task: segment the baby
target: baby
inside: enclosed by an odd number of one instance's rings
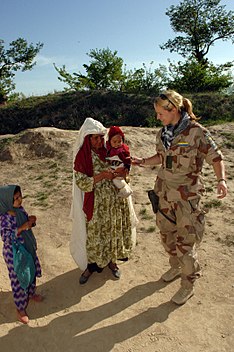
[[[108,140],[106,145],[107,147],[107,159],[110,164],[112,169],[114,170],[120,167],[124,167],[129,172],[131,164],[131,160],[130,155],[129,148],[124,142],[124,134],[121,129],[117,126],[111,126],[108,133]],[[131,188],[128,184],[123,177],[116,177],[113,181],[114,185],[119,189],[118,195],[123,198],[126,198],[132,194],[133,192]]]

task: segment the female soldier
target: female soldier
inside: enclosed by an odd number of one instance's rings
[[[161,276],[165,282],[169,282],[181,275],[181,289],[172,297],[172,301],[179,305],[185,303],[194,293],[194,282],[200,275],[200,266],[197,259],[196,246],[202,239],[204,228],[204,213],[199,206],[199,202],[204,189],[201,174],[204,160],[213,166],[214,172],[217,178],[217,188],[218,198],[224,198],[227,193],[223,156],[207,130],[198,123],[192,109],[192,102],[175,91],[169,90],[155,98],[154,107],[157,115],[157,119],[161,121],[164,127],[159,132],[156,139],[156,154],[147,158],[133,158],[132,165],[150,165],[161,164],[156,180],[154,191],[159,197],[159,210],[156,216],[156,222],[159,227],[163,246],[169,256],[170,269]]]

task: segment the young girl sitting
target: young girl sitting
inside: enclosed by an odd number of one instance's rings
[[[131,160],[130,155],[129,148],[124,142],[125,137],[120,127],[116,126],[111,126],[108,133],[108,140],[106,145],[107,147],[107,159],[110,163],[112,169],[115,170],[118,168],[124,167],[129,172],[131,164]],[[114,184],[119,190],[118,195],[123,198],[126,198],[132,194],[133,192],[131,188],[125,180],[125,179],[121,177],[117,177],[112,180]]]
[[[31,229],[32,227],[36,225],[36,217],[33,215],[29,216],[21,205],[22,203],[22,196],[20,187],[15,185],[0,186],[0,232],[3,243],[3,256],[6,263],[9,274],[13,296],[17,311],[18,320],[26,325],[29,321],[26,311],[27,306],[30,298],[31,299],[37,302],[42,301],[43,297],[36,293],[36,277],[41,277],[41,267],[36,252],[36,240]],[[13,251],[12,242],[15,238],[23,244],[26,249],[30,252],[34,261],[36,272],[35,277],[31,285],[26,290],[21,287],[14,268],[13,259]]]

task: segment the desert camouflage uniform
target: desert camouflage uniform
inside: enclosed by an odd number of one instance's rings
[[[160,231],[163,246],[170,257],[169,262],[172,268],[181,267],[181,284],[185,287],[191,287],[196,278],[200,276],[200,266],[197,259],[196,246],[202,239],[204,228],[204,213],[199,207],[199,201],[201,196],[204,191],[204,187],[201,176],[201,172],[204,160],[210,164],[223,159],[222,155],[206,129],[196,122],[190,121],[188,126],[185,130],[175,137],[169,149],[165,149],[161,139],[161,134],[162,130],[159,131],[156,141],[156,147],[157,153],[162,157],[162,165],[158,173],[155,185],[155,191],[159,197],[159,206],[162,212],[168,216],[174,223],[165,218],[159,211],[157,214],[156,221]]]

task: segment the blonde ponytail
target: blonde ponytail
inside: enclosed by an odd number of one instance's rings
[[[183,110],[186,111],[192,120],[197,120],[200,118],[197,118],[195,114],[193,112],[193,108],[192,103],[188,98],[184,98],[183,96]]]

